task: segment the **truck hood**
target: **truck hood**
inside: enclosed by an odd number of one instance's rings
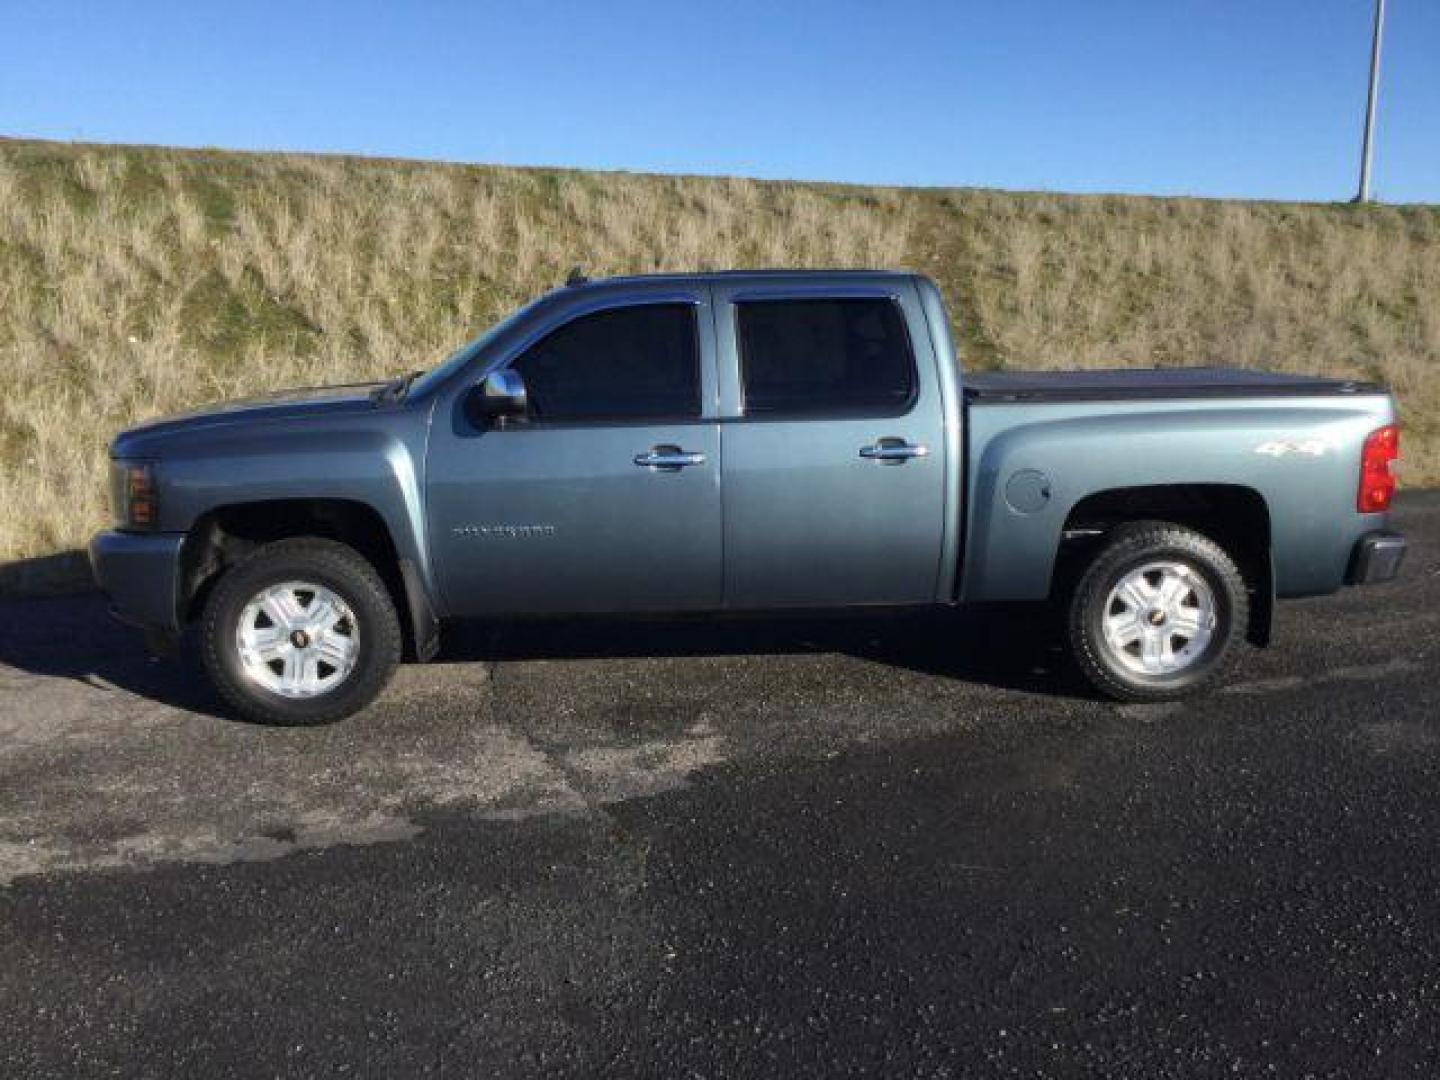
[[[119,457],[153,452],[156,442],[166,436],[206,428],[261,422],[290,421],[376,408],[373,394],[384,382],[293,389],[211,404],[184,412],[150,420],[117,435],[111,447],[112,456]]]

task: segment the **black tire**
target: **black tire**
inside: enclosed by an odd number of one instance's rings
[[[1227,552],[1206,536],[1188,528],[1164,521],[1146,521],[1122,525],[1111,532],[1085,569],[1071,595],[1068,613],[1068,636],[1073,655],[1082,673],[1094,687],[1109,698],[1130,702],[1157,702],[1177,699],[1197,692],[1220,675],[1248,621],[1248,596],[1243,576]],[[1181,670],[1163,674],[1142,673],[1126,662],[1106,638],[1105,627],[1111,593],[1127,575],[1156,562],[1179,564],[1202,579],[1213,599],[1214,621],[1208,641]]]
[[[204,667],[223,701],[244,718],[265,724],[290,726],[327,724],[348,717],[370,704],[387,685],[401,657],[402,633],[394,604],[376,569],[353,548],[317,537],[281,540],[261,547],[222,574],[208,598],[200,623],[199,640]],[[237,640],[237,626],[247,603],[265,588],[288,581],[310,582],[335,592],[349,607],[358,626],[358,654],[348,675],[332,690],[307,697],[288,697],[265,687],[245,673]]]

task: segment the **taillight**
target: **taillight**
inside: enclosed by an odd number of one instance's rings
[[[1374,513],[1387,511],[1390,507],[1396,486],[1393,464],[1399,457],[1399,427],[1391,424],[1374,431],[1366,438],[1362,453],[1357,506],[1360,513]]]

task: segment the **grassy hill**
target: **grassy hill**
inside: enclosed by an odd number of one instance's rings
[[[103,447],[113,431],[141,418],[259,389],[360,379],[430,365],[510,307],[558,283],[576,263],[591,273],[755,266],[869,266],[914,268],[935,277],[948,297],[966,363],[981,367],[1131,366],[1218,363],[1373,377],[1390,382],[1404,403],[1407,482],[1440,483],[1440,208],[1363,207],[882,188],[429,164],[401,161],[0,141],[0,505],[0,564],[74,549],[105,520]]]

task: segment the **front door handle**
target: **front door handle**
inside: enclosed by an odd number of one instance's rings
[[[911,444],[902,438],[894,437],[884,437],[879,439],[872,445],[862,446],[859,451],[860,457],[894,465],[902,464],[909,459],[928,456],[928,447],[920,444]]]
[[[706,459],[705,454],[698,452],[688,452],[675,445],[665,444],[655,446],[649,451],[635,455],[633,459],[635,465],[648,468],[654,471],[676,471],[688,466],[704,465]]]

